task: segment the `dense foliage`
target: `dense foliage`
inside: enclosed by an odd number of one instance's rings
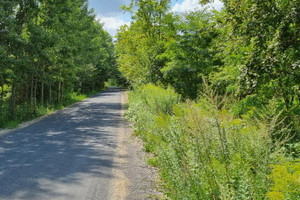
[[[104,88],[104,83],[115,69],[115,61],[114,50],[111,37],[107,32],[103,30],[102,24],[95,20],[95,16],[93,12],[88,9],[88,0],[67,0],[63,1],[47,0],[0,0],[0,7],[0,91],[1,95],[0,104],[0,127],[5,126],[9,121],[16,120],[21,121],[39,115],[39,111],[57,105],[66,104],[75,93],[87,93]]]
[[[235,108],[237,115],[245,114],[253,107],[260,108],[268,103],[270,99],[276,99],[277,110],[284,110],[287,122],[292,122],[295,129],[299,126],[299,115],[300,55],[300,6],[297,0],[290,1],[272,0],[262,2],[249,0],[243,1],[232,0],[223,2],[224,6],[221,12],[209,10],[205,10],[186,13],[170,13],[169,8],[170,1],[142,0],[133,0],[131,6],[125,9],[131,12],[133,16],[133,21],[130,26],[123,26],[119,32],[117,44],[118,62],[121,71],[134,88],[142,84],[153,83],[161,83],[165,85],[171,85],[185,98],[197,98],[202,87],[202,77],[209,77],[209,82],[214,85],[219,94],[232,94],[238,102]]]
[[[132,13],[133,21],[130,26],[123,26],[118,33],[118,39],[116,44],[117,60],[121,72],[136,91],[132,93],[129,115],[137,131],[146,142],[147,150],[157,153],[164,180],[170,196],[175,199],[268,199],[299,199],[299,164],[300,142],[300,1],[296,0],[227,0],[222,1],[224,5],[221,11],[206,9],[185,13],[171,13],[169,0],[132,0],[131,6],[122,8]],[[205,85],[203,80],[207,80],[209,86],[214,93],[214,98],[205,96]],[[176,93],[180,94],[180,100],[189,102],[177,105],[178,97]],[[160,85],[160,89],[152,85],[144,87],[145,83]],[[289,180],[279,181],[283,176],[289,176]],[[203,0],[199,3],[205,4],[212,1]],[[217,103],[226,98],[226,102]],[[223,138],[217,139],[219,133]],[[175,89],[172,93],[170,87]],[[187,99],[193,99],[194,103]]]
[[[288,142],[288,137],[274,140],[278,135],[286,135],[291,131],[287,128],[276,129],[282,122],[272,102],[263,112],[257,113],[259,120],[253,120],[250,113],[240,118],[235,116],[231,109],[230,101],[227,96],[221,99],[208,86],[204,86],[204,93],[202,98],[197,101],[188,101],[184,103],[180,101],[180,96],[171,88],[166,89],[150,84],[139,88],[129,94],[129,108],[127,112],[128,119],[133,123],[135,131],[145,142],[145,149],[157,155],[148,162],[159,167],[167,196],[174,200],[213,199],[244,199],[255,200],[267,198],[271,200],[296,200],[300,198],[300,160],[287,156],[289,152],[283,150],[282,146]]]

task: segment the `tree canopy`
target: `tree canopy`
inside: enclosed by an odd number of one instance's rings
[[[149,0],[131,1],[131,6],[124,9],[132,13],[132,25],[122,27],[118,34],[118,39],[116,45],[117,59],[120,70],[133,87],[149,83],[158,83],[166,86],[171,85],[185,98],[197,99],[201,91],[203,78],[208,79],[209,83],[217,90],[220,95],[231,94],[237,101],[235,109],[237,114],[244,114],[254,107],[260,108],[267,104],[272,99],[276,100],[279,111],[283,109],[289,121],[298,121],[299,117],[300,82],[300,36],[300,5],[298,0],[285,1],[279,0],[270,0],[266,1],[252,0],[239,1],[235,0],[223,1],[224,6],[220,12],[209,8],[187,13],[171,13],[170,8],[170,1]],[[213,1],[200,1],[204,4]]]
[[[70,93],[75,92],[85,93],[100,89],[104,87],[104,83],[116,68],[114,48],[111,36],[103,29],[102,24],[96,20],[93,11],[88,9],[88,0],[67,0],[63,1],[49,0],[1,0],[0,5],[0,77],[1,99],[1,123],[6,120],[18,118],[22,120],[21,111],[25,104],[28,105],[28,113],[35,113],[38,106],[63,104],[64,100]]]

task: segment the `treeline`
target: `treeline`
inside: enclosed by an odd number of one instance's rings
[[[147,83],[158,83],[166,86],[171,85],[185,99],[198,99],[201,95],[203,78],[207,79],[219,95],[227,95],[233,98],[232,109],[237,117],[256,109],[261,109],[272,100],[279,111],[283,111],[283,117],[287,125],[291,125],[294,132],[299,134],[300,108],[299,104],[300,94],[300,1],[296,0],[285,1],[275,0],[262,1],[256,0],[238,1],[234,0],[224,1],[224,7],[220,12],[209,9],[186,13],[170,13],[170,0],[136,0],[131,2],[131,6],[122,8],[132,13],[133,21],[130,26],[123,26],[119,32],[116,46],[119,68],[130,84],[135,88]],[[204,5],[206,1],[202,1]]]
[[[206,9],[185,13],[171,13],[169,0],[132,0],[130,6],[122,8],[132,14],[133,21],[130,26],[123,26],[118,33],[116,47],[118,64],[121,72],[135,90],[131,95],[131,101],[128,115],[137,131],[146,142],[146,148],[158,156],[155,162],[162,170],[162,177],[166,184],[168,194],[174,199],[300,199],[299,165],[300,143],[300,1],[296,0],[283,1],[279,0],[247,0],[243,1],[233,0],[222,1],[224,5],[221,11]],[[204,5],[211,1],[199,1]]]
[[[88,9],[88,0],[67,0],[63,1],[51,0],[0,0],[0,7],[0,108],[0,127],[12,120],[22,121],[37,115],[40,108],[48,108],[66,103],[73,95],[81,93],[87,93],[104,88],[104,83],[115,70],[115,60],[114,49],[111,36],[107,32],[103,30],[102,24],[95,20],[95,15],[92,10]]]

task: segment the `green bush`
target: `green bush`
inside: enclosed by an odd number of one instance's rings
[[[276,135],[288,135],[288,129],[278,129],[279,120],[278,113],[269,116],[261,115],[258,121],[247,115],[238,119],[227,107],[225,99],[221,99],[209,91],[197,102],[190,101],[183,103],[179,101],[180,97],[170,88],[165,89],[151,84],[142,87],[129,94],[129,108],[127,112],[127,116],[133,124],[135,130],[145,142],[146,149],[156,155],[155,165],[159,166],[167,195],[172,199],[185,200],[201,199],[248,200],[265,199],[267,194],[273,194],[271,185],[274,181],[271,175],[273,165],[278,164],[278,157],[284,156],[283,145],[287,138],[277,139]]]
[[[150,84],[129,93],[129,108],[125,115],[135,124],[135,130],[146,142],[145,146],[147,151],[154,151],[155,146],[160,140],[161,136],[159,132],[153,132],[153,126],[155,123],[157,115],[162,114],[167,115],[172,114],[172,106],[179,102],[180,96],[171,88],[164,89],[154,85],[155,84]]]

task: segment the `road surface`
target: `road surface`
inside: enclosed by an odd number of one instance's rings
[[[0,199],[7,200],[71,200],[142,199],[147,196],[145,188],[149,186],[148,180],[142,176],[150,176],[146,168],[135,156],[133,151],[129,146],[128,128],[123,119],[124,107],[121,102],[126,102],[125,93],[117,88],[95,96],[49,116],[24,128],[18,129],[8,134],[0,136]]]

